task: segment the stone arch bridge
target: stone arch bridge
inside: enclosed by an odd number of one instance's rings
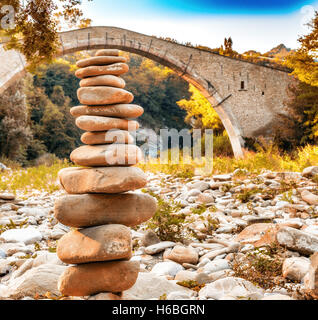
[[[287,89],[292,79],[287,72],[270,67],[263,66],[246,61],[239,60],[196,48],[190,47],[123,29],[114,27],[91,27],[82,29],[60,33],[60,45],[59,56],[79,51],[106,48],[115,48],[144,56],[172,69],[181,77],[196,87],[209,101],[219,116],[229,136],[235,156],[240,157],[244,152],[244,139],[253,137],[262,136],[266,137],[271,136],[274,127],[281,115],[286,115],[285,102],[287,98]],[[19,53],[13,50],[5,51],[2,43],[0,47],[0,60],[2,65],[0,72],[0,94],[14,82],[24,75],[24,70],[26,65],[25,58]]]

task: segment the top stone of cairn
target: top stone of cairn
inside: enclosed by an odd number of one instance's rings
[[[124,57],[120,57],[119,54],[120,51],[116,49],[101,49],[103,50],[99,50],[95,53],[95,57],[91,57],[84,59],[80,60],[76,63],[77,67],[82,68],[93,65],[106,65],[110,64],[123,62],[124,64],[128,60]]]
[[[102,50],[98,50],[95,54],[95,56],[119,56],[120,51],[117,49],[100,49]]]
[[[86,59],[80,60],[76,63],[77,67],[83,68],[86,67],[94,65],[107,65],[115,63],[123,62],[127,62],[127,60],[125,57],[109,56],[94,56],[96,57],[91,57]]]

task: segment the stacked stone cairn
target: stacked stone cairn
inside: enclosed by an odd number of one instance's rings
[[[64,263],[71,264],[61,276],[58,283],[58,289],[64,296],[87,296],[103,292],[120,293],[135,285],[140,267],[138,261],[130,261],[132,254],[132,243],[130,227],[135,226],[151,218],[156,210],[156,200],[147,194],[131,191],[144,187],[147,182],[145,173],[135,166],[142,158],[142,152],[135,144],[132,136],[129,131],[138,130],[139,123],[128,118],[138,118],[144,112],[142,107],[132,104],[133,94],[123,89],[126,83],[120,76],[129,70],[125,57],[119,56],[119,50],[108,50],[99,50],[94,57],[78,61],[76,76],[81,79],[78,91],[78,99],[82,105],[71,108],[71,113],[76,119],[76,125],[86,131],[80,138],[85,145],[74,150],[70,157],[73,162],[82,167],[71,167],[63,169],[59,172],[59,179],[62,186],[68,194],[57,199],[55,203],[55,217],[60,223],[73,228],[58,241],[57,255]]]

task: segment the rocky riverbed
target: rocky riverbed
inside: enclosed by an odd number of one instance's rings
[[[293,172],[278,173],[265,171],[258,176],[239,169],[232,173],[210,177],[176,178],[169,175],[148,173],[148,187],[137,191],[149,193],[157,197],[159,212],[170,211],[160,220],[156,214],[154,220],[131,229],[133,241],[133,260],[140,261],[140,272],[136,283],[132,288],[119,294],[105,293],[82,297],[63,297],[57,288],[58,279],[67,266],[55,255],[57,241],[71,229],[59,223],[54,217],[54,200],[64,194],[62,190],[51,194],[34,190],[31,194],[18,193],[14,196],[7,193],[0,194],[0,300],[13,299],[76,299],[102,300],[115,299],[222,300],[271,300],[318,299],[318,167],[309,167],[301,173]]]

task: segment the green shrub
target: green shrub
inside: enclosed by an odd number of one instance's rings
[[[184,238],[182,232],[185,215],[175,215],[181,208],[180,204],[176,203],[172,200],[168,202],[164,200],[160,197],[151,192],[147,192],[151,195],[157,199],[157,210],[155,214],[151,219],[146,222],[146,227],[151,229],[155,231],[161,241],[182,241]]]

